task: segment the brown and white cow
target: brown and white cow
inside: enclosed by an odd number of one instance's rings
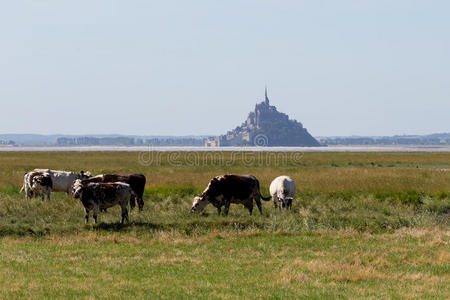
[[[146,177],[141,174],[104,174],[102,175],[98,175],[81,181],[83,184],[94,183],[102,183],[121,182],[129,184],[131,188],[136,196],[140,212],[142,211],[144,206],[143,195],[146,182]],[[134,210],[135,204],[135,196],[130,201],[130,208]]]
[[[244,205],[249,210],[250,216],[252,213],[254,199],[260,212],[262,215],[261,199],[268,202],[272,197],[263,197],[260,192],[260,185],[258,180],[252,175],[225,175],[214,177],[200,196],[195,197],[192,205],[191,212],[200,212],[210,203],[217,208],[219,215],[220,215],[222,206],[225,206],[225,215],[228,215],[230,203],[240,204]]]
[[[93,214],[94,222],[97,223],[97,218],[99,209],[105,209],[116,205],[120,205],[122,210],[121,217],[122,215],[121,223],[123,224],[125,219],[129,222],[127,206],[129,201],[134,194],[129,184],[119,182],[111,183],[93,183],[83,184],[80,180],[76,180],[72,189],[72,196],[81,200],[85,210],[85,222],[88,223],[89,213],[93,209]]]

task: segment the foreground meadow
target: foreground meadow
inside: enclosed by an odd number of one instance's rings
[[[450,153],[193,153],[68,152],[46,153],[10,153],[0,153],[0,298],[225,298],[393,298],[448,299],[450,278]],[[80,201],[56,192],[51,201],[36,199],[27,202],[19,192],[24,172],[37,167],[79,171],[83,169],[94,173],[144,173],[148,178],[144,211],[130,213],[130,223],[121,226],[119,207],[99,215],[100,225],[84,225],[84,214]],[[296,182],[299,190],[291,212],[273,210],[271,202],[263,202],[263,216],[256,211],[252,217],[242,206],[231,205],[229,217],[219,216],[211,206],[202,215],[188,214],[193,196],[203,190],[212,176],[225,173],[252,174],[260,179],[263,194],[268,196],[268,186],[273,178],[283,174],[290,175]]]

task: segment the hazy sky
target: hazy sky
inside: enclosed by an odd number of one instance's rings
[[[261,101],[264,95],[264,84],[268,85],[270,101],[281,111],[302,122],[313,136],[420,134],[450,131],[450,1],[407,1],[397,0],[311,1],[254,0],[124,1],[0,0],[0,133],[64,133],[68,134],[113,133],[148,135],[198,135],[223,133],[242,123],[257,101]]]

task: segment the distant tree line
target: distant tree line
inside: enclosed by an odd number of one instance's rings
[[[438,137],[416,136],[395,136],[393,137],[347,137],[325,138],[320,139],[320,143],[327,145],[450,145],[450,137],[444,137],[440,138]]]
[[[145,141],[145,145],[156,146],[204,146],[205,140],[204,138],[155,138],[151,139],[146,139]]]
[[[200,138],[155,138],[147,139],[128,137],[61,137],[57,139],[56,144],[60,146],[142,146],[146,145],[153,146],[203,146],[206,139]]]

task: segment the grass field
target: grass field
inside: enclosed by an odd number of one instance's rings
[[[0,292],[1,298],[197,298],[263,298],[268,299],[305,298],[330,298],[371,299],[388,298],[449,299],[450,293],[450,153],[209,153],[58,152],[46,153],[2,152],[0,156]],[[42,201],[37,198],[27,202],[19,192],[24,172],[38,167],[79,171],[83,169],[94,173],[144,173],[148,178],[144,211],[130,213],[130,224],[120,225],[120,208],[114,208],[99,216],[100,225],[84,225],[84,213],[80,201],[55,192],[51,201]],[[298,192],[290,212],[274,210],[270,202],[263,202],[263,216],[256,211],[251,217],[243,206],[231,205],[229,217],[218,216],[213,207],[208,207],[203,215],[189,214],[192,197],[204,189],[212,176],[226,173],[253,174],[261,181],[263,195],[268,195],[268,187],[272,179],[279,175],[289,175],[297,182]]]

